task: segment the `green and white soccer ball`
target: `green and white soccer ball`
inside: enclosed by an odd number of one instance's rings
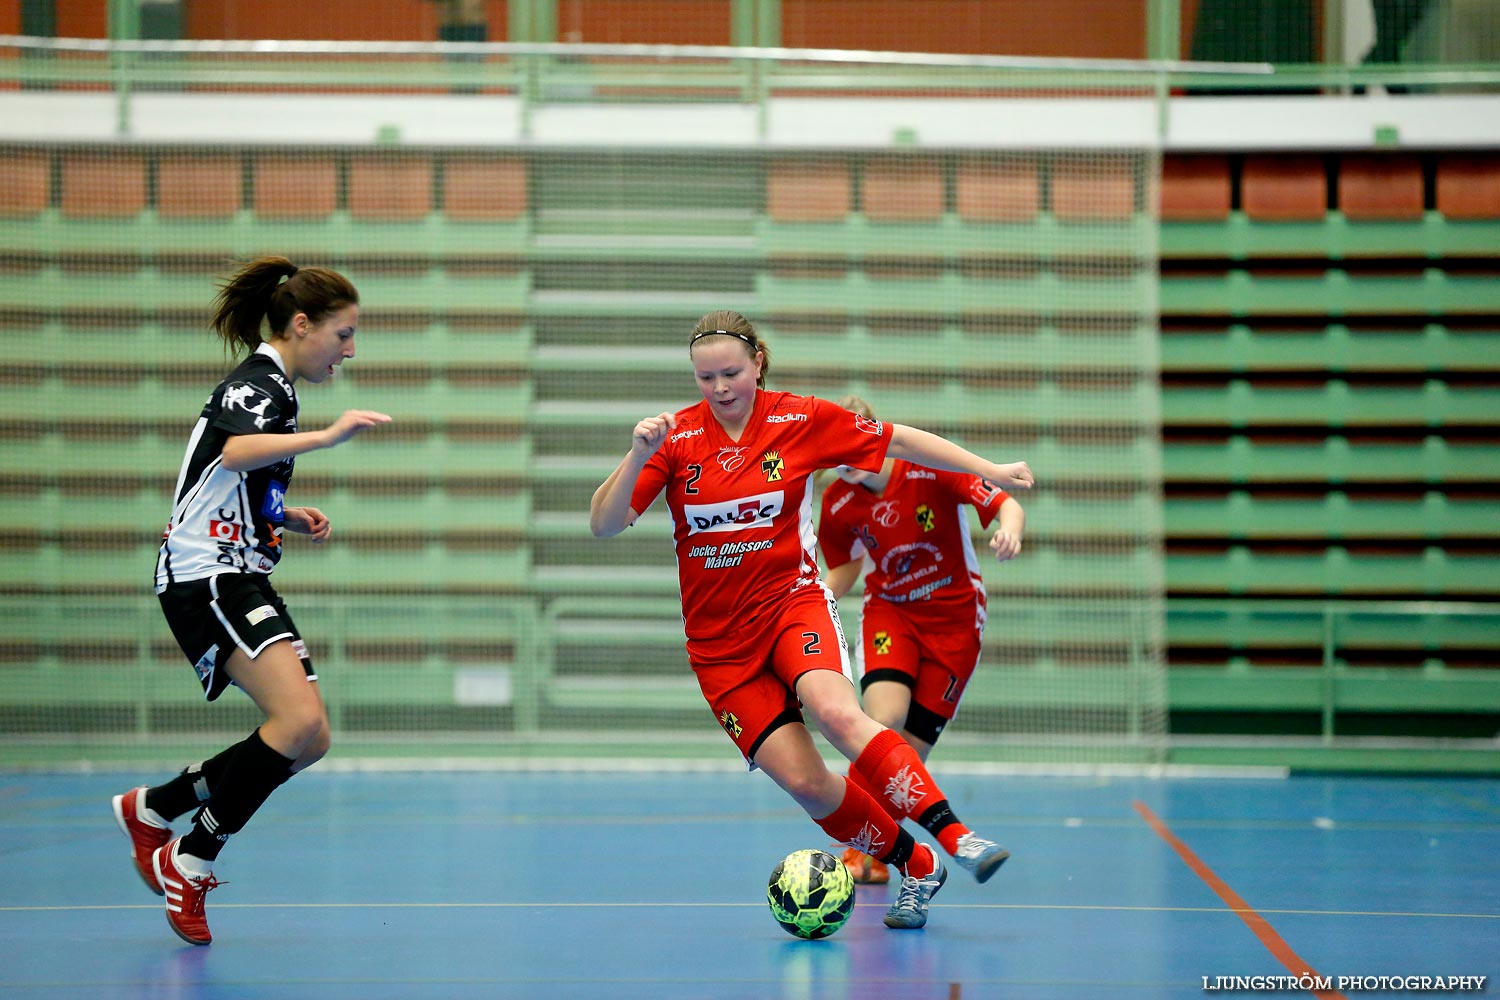
[[[855,885],[849,872],[839,859],[822,850],[806,849],[792,852],[775,867],[768,882],[767,896],[772,915],[783,928],[795,936],[807,939],[825,938],[842,927],[852,913],[855,901]]]

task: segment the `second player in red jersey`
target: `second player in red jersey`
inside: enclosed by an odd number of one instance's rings
[[[855,650],[865,710],[873,719],[901,733],[925,762],[943,729],[953,719],[979,659],[987,609],[984,585],[969,529],[968,506],[976,508],[983,528],[1000,520],[988,547],[1001,562],[1019,553],[1026,519],[1019,503],[990,480],[888,458],[877,473],[841,464],[837,479],[822,495],[818,533],[828,570],[827,582],[836,599],[848,593],[864,571],[865,589]],[[884,882],[889,878],[881,862],[850,848],[844,858],[858,882]],[[863,400],[847,396],[839,404],[872,421],[875,414]]]
[[[924,430],[874,421],[815,398],[763,391],[770,351],[745,316],[722,310],[701,318],[689,337],[689,353],[702,400],[691,407],[644,418],[633,429],[630,451],[591,499],[590,528],[598,538],[620,534],[663,493],[672,521],[690,663],[715,718],[752,767],[759,767],[794,798],[830,836],[899,868],[903,875],[901,891],[884,919],[889,927],[923,927],[930,900],[946,878],[946,868],[932,847],[916,842],[895,817],[912,818],[931,833],[956,861],[983,883],[999,868],[1009,853],[963,825],[909,743],[865,714],[855,694],[836,600],[819,578],[812,515],[812,474],[844,463],[875,471],[888,455],[986,478],[1013,488],[1029,488],[1033,479],[1024,462],[998,466]],[[827,769],[803,720],[804,709],[862,777],[859,784]]]

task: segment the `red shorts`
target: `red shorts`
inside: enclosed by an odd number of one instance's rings
[[[983,606],[976,607],[973,616],[956,619],[946,627],[935,627],[929,622],[913,622],[901,606],[876,598],[866,600],[862,606],[858,668],[862,688],[878,681],[894,681],[912,688],[912,703],[944,719],[951,720],[979,660],[985,612]]]
[[[719,723],[753,767],[755,751],[767,736],[785,724],[804,721],[794,687],[798,678],[811,669],[836,671],[853,680],[836,602],[822,584],[800,588],[777,608],[737,624],[733,632],[714,640],[687,642],[688,655],[703,694]]]

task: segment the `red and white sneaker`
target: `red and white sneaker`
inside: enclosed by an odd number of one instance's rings
[[[163,895],[162,886],[154,870],[152,859],[154,852],[169,842],[173,836],[170,828],[156,825],[144,816],[146,786],[139,786],[129,791],[112,797],[112,809],[118,825],[131,841],[131,853],[136,871],[148,888],[158,895]]]
[[[154,871],[164,890],[167,919],[174,932],[186,942],[196,945],[208,945],[212,939],[204,912],[204,896],[221,884],[211,873],[198,877],[188,875],[179,868],[176,859],[179,837],[156,851],[152,856]]]
[[[841,859],[856,884],[887,884],[890,878],[888,866],[879,860],[852,847],[844,849]]]

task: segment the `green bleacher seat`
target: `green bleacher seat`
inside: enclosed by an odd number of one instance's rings
[[[1495,389],[1485,386],[1451,385],[1432,377],[1419,384],[1352,384],[1334,377],[1320,384],[1287,386],[1259,384],[1249,379],[1234,378],[1221,385],[1206,387],[1165,386],[1162,393],[1162,419],[1167,425],[1184,426],[1272,427],[1280,425],[1342,427],[1378,426],[1441,427],[1445,425],[1491,425],[1500,423],[1500,406],[1496,406]]]
[[[1066,260],[1144,260],[1155,240],[1154,225],[1149,216],[1137,215],[1115,225],[1071,226],[1050,214],[1017,223],[965,221],[955,214],[945,214],[930,222],[874,221],[857,212],[837,221],[779,222],[767,216],[756,220],[756,250],[773,261],[794,259],[872,261],[884,259],[961,261]]]
[[[1300,316],[1323,317],[1408,315],[1426,317],[1453,315],[1491,315],[1500,310],[1500,289],[1492,278],[1447,272],[1436,266],[1427,268],[1420,276],[1405,277],[1349,272],[1336,268],[1314,272],[1305,277],[1258,276],[1246,270],[1231,270],[1221,275],[1191,275],[1164,273],[1161,283],[1160,309],[1165,316]]]
[[[1500,330],[1454,330],[1440,323],[1430,323],[1417,330],[1354,329],[1335,323],[1315,330],[1287,332],[1238,324],[1218,329],[1162,331],[1161,364],[1164,372],[1224,372],[1233,373],[1286,371],[1371,372],[1478,372],[1492,370],[1500,351]]]
[[[874,280],[862,271],[851,271],[842,278],[784,277],[764,270],[756,275],[756,299],[761,313],[848,316],[934,314],[941,316],[983,315],[1116,315],[1147,312],[1156,292],[1155,275],[1143,269],[1138,274],[1114,280],[1071,279],[1047,271],[1030,277],[997,275],[988,279],[966,278],[950,271],[933,278]]]
[[[1433,489],[1421,494],[1414,491],[1409,498],[1349,496],[1338,490],[1318,497],[1261,496],[1252,492],[1237,490],[1219,497],[1169,497],[1166,501],[1165,520],[1173,537],[1263,540],[1286,539],[1387,539],[1500,538],[1500,502],[1484,499],[1454,500]]]
[[[1354,221],[1336,210],[1315,221],[1264,223],[1255,222],[1242,212],[1233,212],[1223,221],[1169,222],[1161,225],[1160,250],[1163,260],[1220,260],[1243,261],[1270,258],[1336,260],[1363,258],[1420,258],[1434,260],[1458,257],[1493,257],[1500,253],[1500,220],[1467,222],[1451,220],[1432,210],[1416,221]]]
[[[1418,593],[1432,597],[1488,594],[1500,586],[1500,561],[1491,556],[1463,557],[1432,547],[1417,553],[1392,552],[1385,554],[1352,553],[1339,544],[1309,553],[1263,552],[1241,545],[1232,545],[1223,551],[1170,553],[1167,559],[1167,587],[1174,593],[1186,594],[1359,596],[1372,597]]]
[[[1262,442],[1245,435],[1234,434],[1219,442],[1174,442],[1162,450],[1167,482],[1206,482],[1228,484],[1326,483],[1425,484],[1493,482],[1500,474],[1500,456],[1491,445],[1448,440],[1434,434],[1408,444],[1377,440],[1366,442],[1336,434],[1308,442]]]

